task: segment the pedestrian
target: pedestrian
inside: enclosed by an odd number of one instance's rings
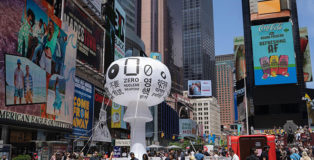
[[[133,152],[130,152],[130,154],[131,160],[138,160],[135,156]]]
[[[7,155],[3,155],[1,159],[2,160],[8,160],[6,156]]]
[[[269,148],[270,148],[267,144],[265,147],[264,145],[263,151],[261,155],[261,160],[268,160],[269,158],[269,154],[268,156]]]
[[[143,160],[148,160],[148,155],[147,154],[143,154],[142,159]]]
[[[195,154],[195,156],[196,160],[203,160],[204,158],[204,154],[203,156],[202,151],[203,150],[199,149],[197,154]]]
[[[290,156],[291,160],[300,160],[301,157],[297,154],[297,149],[295,148],[293,148],[291,149],[292,153]]]
[[[185,160],[185,156],[184,151],[181,151],[180,156],[180,160]]]
[[[99,156],[98,158],[98,153],[99,152],[95,151],[90,159],[91,160],[100,160]]]
[[[236,154],[232,148],[229,148],[229,155],[231,156],[231,160],[239,160],[238,154],[237,156]]]
[[[250,149],[250,156],[247,157],[246,160],[259,160],[258,155],[257,157],[258,153],[258,150],[254,147]]]
[[[303,151],[305,152],[302,152],[302,156],[300,160],[310,160],[312,159],[308,156],[307,152]]]

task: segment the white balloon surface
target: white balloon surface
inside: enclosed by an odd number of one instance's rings
[[[142,159],[142,154],[146,153],[145,134],[145,123],[152,120],[152,116],[147,107],[157,105],[160,103],[169,95],[171,87],[171,76],[167,67],[162,63],[160,61],[144,57],[128,57],[113,62],[109,67],[106,74],[106,82],[105,87],[112,101],[123,106],[127,106],[127,110],[123,119],[131,124],[131,152],[134,152],[137,158]]]

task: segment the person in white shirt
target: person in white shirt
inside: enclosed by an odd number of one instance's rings
[[[235,153],[232,148],[229,148],[229,155],[231,156],[231,160],[239,160],[239,158]]]
[[[44,24],[42,19],[40,19],[39,22],[36,23],[33,28],[34,28],[33,31],[33,37],[36,37],[38,41],[38,43],[31,58],[31,59],[34,63],[38,64],[38,62],[40,59],[38,58],[42,52],[43,51],[44,39],[46,25]]]

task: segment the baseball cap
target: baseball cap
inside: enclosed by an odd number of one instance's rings
[[[21,64],[21,60],[19,58],[17,61],[17,64]]]

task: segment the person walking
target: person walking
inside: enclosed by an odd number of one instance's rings
[[[250,156],[247,157],[246,160],[259,160],[258,155],[257,157],[258,153],[258,150],[254,147],[252,148],[251,148],[250,152]]]
[[[196,160],[203,160],[204,159],[204,155],[202,154],[202,150],[200,149],[196,155],[195,153],[195,156]]]
[[[130,154],[131,160],[138,160],[138,158],[136,158],[133,152],[130,152]]]
[[[297,149],[296,148],[292,148],[291,152],[292,150],[292,154],[290,156],[291,160],[300,160],[301,157],[297,154]]]
[[[232,148],[229,148],[229,155],[231,156],[231,160],[239,160],[238,154],[237,156],[236,154]]]
[[[270,148],[267,144],[265,147],[264,145],[263,151],[261,155],[261,160],[268,160],[269,158],[269,154],[268,156],[269,148]]]
[[[302,152],[302,158],[301,156],[300,160],[310,160],[312,159],[308,156],[307,152],[303,151],[305,152]]]

